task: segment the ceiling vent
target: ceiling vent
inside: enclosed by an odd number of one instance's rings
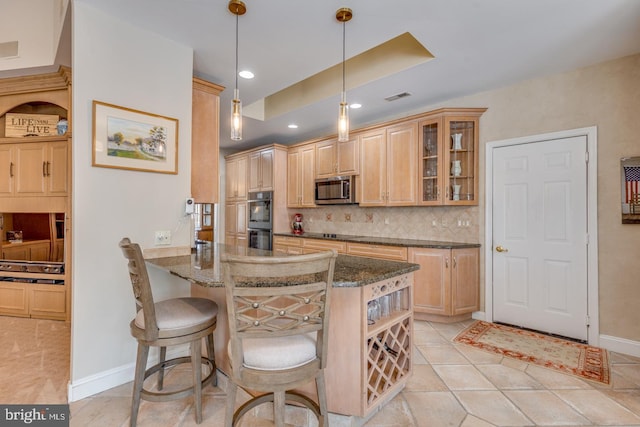
[[[401,93],[384,98],[387,101],[394,101],[398,99],[406,97],[411,96],[411,94],[407,92],[402,92],[404,93]]]
[[[0,43],[0,59],[10,58],[14,58],[18,56],[18,41],[12,41],[8,42]]]

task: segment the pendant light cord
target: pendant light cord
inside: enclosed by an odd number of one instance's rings
[[[343,20],[343,48],[342,69],[342,91],[344,95],[345,89],[345,57],[346,41],[345,43],[346,37],[346,24]]]
[[[238,29],[239,23],[239,16],[240,15],[236,14],[236,42],[235,63],[235,88],[237,92],[238,86],[238,37],[239,33]]]

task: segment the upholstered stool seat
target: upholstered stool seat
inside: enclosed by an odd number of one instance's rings
[[[132,400],[130,425],[134,427],[137,422],[138,411],[141,399],[159,402],[178,399],[194,395],[196,424],[202,422],[202,388],[211,383],[217,383],[213,335],[217,322],[218,307],[216,303],[205,298],[183,297],[154,302],[146,266],[139,245],[133,243],[126,237],[119,243],[125,257],[129,260],[128,268],[136,302],[136,315],[130,324],[131,334],[138,340],[138,346]],[[182,389],[167,391],[163,391],[165,368],[190,362],[193,376],[192,384]],[[190,344],[190,356],[180,357],[166,360],[166,348],[175,345]],[[150,347],[159,347],[159,360],[157,364],[147,368],[147,360]],[[158,372],[156,390],[145,389],[144,384],[146,378]],[[202,339],[206,339],[207,357],[202,357]],[[202,364],[207,367],[209,373],[202,379]]]

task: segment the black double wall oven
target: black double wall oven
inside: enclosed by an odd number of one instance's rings
[[[263,192],[250,192],[248,203],[248,244],[250,248],[272,250],[272,203],[273,193],[268,190]]]

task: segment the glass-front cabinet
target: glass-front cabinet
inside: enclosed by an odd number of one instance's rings
[[[478,151],[479,137],[478,128],[480,115],[486,110],[482,109],[468,109],[454,110],[445,109],[420,122],[420,201],[420,205],[478,205]]]

